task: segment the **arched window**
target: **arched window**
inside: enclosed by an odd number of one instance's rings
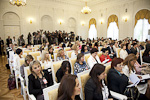
[[[107,38],[111,38],[115,40],[116,39],[118,39],[119,31],[118,18],[116,15],[112,15],[108,18],[108,22],[107,29],[108,27],[107,32]]]
[[[89,37],[92,41],[94,37],[95,40],[97,37],[97,32],[96,25],[96,21],[93,17],[91,20],[90,18],[89,25]]]
[[[150,11],[145,9],[142,9],[144,10],[140,10],[139,13],[138,11],[135,17],[135,22],[134,35],[134,39],[136,39],[140,41],[145,41],[145,39],[148,39],[148,31],[150,28]]]

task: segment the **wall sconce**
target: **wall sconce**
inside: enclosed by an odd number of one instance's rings
[[[84,26],[85,24],[84,20],[83,22],[82,20],[81,25]]]
[[[59,19],[58,21],[60,25],[62,24],[63,20]]]
[[[30,20],[30,24],[32,24],[32,20]]]
[[[32,18],[30,18],[28,19],[30,24],[32,24],[34,19]]]
[[[103,24],[104,22],[103,18],[102,20],[101,18],[100,23]]]
[[[124,16],[123,19],[126,23],[128,21],[128,17],[126,16]]]

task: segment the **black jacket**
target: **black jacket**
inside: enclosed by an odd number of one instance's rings
[[[121,77],[119,74],[115,69],[111,68],[108,73],[107,76],[107,82],[109,90],[111,90],[118,93],[123,94],[125,90],[126,86],[127,88],[128,82],[128,77],[126,75],[122,74],[121,73]]]
[[[59,83],[64,75],[64,74],[61,68],[59,68],[56,73],[57,81]]]
[[[33,74],[30,74],[28,77],[29,81],[29,85],[28,86],[29,90],[29,94],[33,94],[36,98],[37,96],[38,95],[42,95],[43,93],[43,91],[41,87],[41,84],[38,78],[36,80]],[[49,71],[44,70],[46,71],[42,71],[44,72],[44,76],[48,83],[47,82],[47,87],[53,85],[53,81],[52,76],[47,72]]]
[[[101,93],[97,91],[97,86],[96,85],[92,79],[93,78],[90,78],[85,85],[84,90],[85,96],[85,100],[103,100],[103,96],[101,91]],[[109,90],[109,98],[111,98],[111,95]]]

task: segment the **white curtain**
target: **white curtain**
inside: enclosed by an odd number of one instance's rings
[[[136,39],[140,41],[145,41],[145,39],[148,39],[148,31],[150,28],[150,24],[148,23],[148,19],[142,19],[138,20],[138,21],[134,29],[134,39]]]
[[[89,31],[89,37],[92,41],[94,39],[92,38],[97,39],[97,32],[96,28],[94,24],[91,24]]]
[[[118,40],[119,29],[118,28],[116,22],[111,22],[109,25],[107,32],[107,38],[112,38],[113,40],[117,39]]]

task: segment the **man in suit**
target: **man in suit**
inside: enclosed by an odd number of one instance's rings
[[[113,47],[113,43],[110,43],[110,47],[109,45],[107,48],[109,52],[110,57],[112,60],[115,56],[116,57],[115,51],[114,51]]]
[[[9,44],[12,43],[12,40],[9,35],[8,38],[6,40],[7,43],[6,44],[9,48]]]

